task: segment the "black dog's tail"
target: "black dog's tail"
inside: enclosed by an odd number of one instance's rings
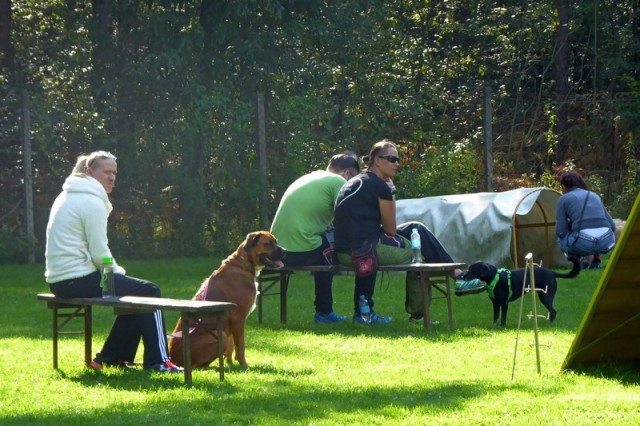
[[[560,278],[573,278],[577,276],[580,272],[581,268],[579,258],[574,256],[569,256],[568,259],[573,265],[573,266],[572,270],[565,274],[559,273],[554,271],[554,273],[555,277]]]

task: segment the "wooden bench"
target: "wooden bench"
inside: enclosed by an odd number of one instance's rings
[[[453,330],[453,318],[451,300],[451,286],[454,281],[451,274],[457,269],[465,268],[465,263],[423,263],[421,264],[395,265],[379,265],[379,272],[417,272],[420,278],[423,300],[423,327],[428,330],[431,326],[430,301],[434,299],[433,294],[433,288],[442,295],[434,298],[443,298],[447,300],[449,329]],[[263,320],[263,298],[267,296],[280,295],[280,320],[282,324],[287,324],[287,294],[291,275],[296,272],[353,272],[353,268],[342,265],[331,266],[327,265],[319,265],[317,266],[287,266],[277,269],[270,269],[266,268],[261,271],[257,279],[259,295],[257,300],[258,318],[260,324]],[[279,283],[279,291],[274,287]]]
[[[222,320],[228,311],[236,307],[234,303],[203,301],[182,300],[166,298],[141,297],[129,296],[110,298],[75,298],[69,299],[59,298],[52,294],[38,294],[37,299],[47,302],[49,308],[53,313],[53,368],[58,370],[58,341],[60,335],[77,334],[83,334],[85,342],[85,364],[89,365],[92,360],[92,305],[113,307],[115,314],[126,314],[152,312],[159,309],[165,311],[179,311],[182,319],[182,326],[184,365],[184,379],[187,386],[192,384],[192,371],[190,353],[189,324],[191,320],[195,320],[205,317],[215,317],[219,318],[217,330],[219,337],[222,333],[223,325]],[[85,328],[81,331],[61,331],[73,318],[83,318]],[[218,345],[219,374],[220,380],[224,380],[223,345]]]

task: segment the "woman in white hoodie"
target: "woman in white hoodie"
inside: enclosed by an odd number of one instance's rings
[[[116,156],[104,151],[97,151],[79,157],[71,175],[65,181],[62,192],[56,199],[51,210],[46,235],[46,265],[45,278],[55,296],[66,298],[77,297],[101,297],[101,258],[113,257],[108,246],[107,229],[107,220],[112,208],[108,195],[114,189],[117,172]],[[165,326],[162,311],[158,310],[152,313],[121,315],[117,317],[102,349],[89,367],[101,370],[104,365],[124,367],[133,362],[141,338],[144,345],[143,367],[160,372],[181,372],[181,368],[171,363],[168,355]],[[158,286],[150,282],[127,276],[125,270],[114,261],[114,276],[116,296],[133,295],[137,296],[160,297],[161,293]]]

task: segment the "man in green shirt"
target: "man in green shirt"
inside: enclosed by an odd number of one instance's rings
[[[326,232],[332,229],[335,200],[343,184],[349,179],[359,173],[360,168],[355,154],[347,153],[334,155],[330,160],[326,170],[314,171],[299,178],[290,185],[283,195],[271,227],[271,233],[275,235],[279,244],[288,251],[283,263],[288,266],[300,266],[328,264],[325,253],[331,246]],[[319,323],[337,322],[346,320],[345,316],[336,315],[333,311],[332,286],[333,272],[314,272],[315,288],[315,311],[314,322]]]

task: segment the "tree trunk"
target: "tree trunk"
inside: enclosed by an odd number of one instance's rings
[[[11,13],[11,0],[0,0],[0,70],[6,69],[9,70],[14,70],[14,50],[11,38],[11,24],[12,20]]]
[[[554,97],[557,108],[557,122],[553,131],[557,137],[557,144],[555,148],[554,160],[556,164],[561,164],[566,160],[565,156],[568,151],[567,142],[565,133],[568,128],[568,106],[567,102],[569,89],[568,80],[570,57],[568,24],[569,20],[569,7],[568,0],[555,0],[558,16],[558,24],[555,32],[553,73],[555,82],[554,91]]]
[[[110,74],[109,69],[112,62],[110,55],[112,51],[113,41],[113,19],[109,7],[109,0],[92,0],[92,17],[95,24],[91,27],[90,34],[93,42],[92,59],[92,91],[95,101],[98,113],[102,114],[104,105],[108,97],[105,91],[105,80]]]

